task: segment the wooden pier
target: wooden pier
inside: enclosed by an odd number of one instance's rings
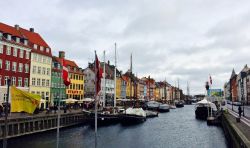
[[[11,138],[30,134],[47,131],[49,130],[53,130],[57,128],[57,114],[48,114],[40,116],[29,116],[14,118],[8,118],[7,137],[7,138]],[[87,120],[83,113],[68,113],[66,114],[61,114],[60,124],[60,128],[65,127],[74,126],[72,125],[82,124],[86,122]],[[4,119],[0,120],[0,140],[4,138],[4,132],[5,128]]]

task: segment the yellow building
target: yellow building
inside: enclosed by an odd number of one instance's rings
[[[70,85],[66,87],[66,99],[72,98],[73,99],[82,100],[84,97],[84,74],[82,69],[78,67],[78,65],[73,61],[65,59],[65,62],[69,72],[69,76],[71,83]],[[59,58],[63,58],[65,57],[65,53],[61,51],[60,53],[59,51]]]
[[[120,99],[121,97],[121,86],[122,88],[121,83],[122,85],[121,81],[122,81],[121,77],[117,77],[116,80],[116,98]]]

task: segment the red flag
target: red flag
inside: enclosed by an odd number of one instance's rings
[[[96,94],[98,94],[101,89],[101,80],[103,71],[100,65],[100,63],[96,54],[95,55],[95,68],[96,80],[96,84],[95,82],[96,86],[95,84],[96,90]]]
[[[210,80],[210,85],[212,85],[212,81],[211,74],[209,78]]]
[[[65,85],[67,86],[71,84],[70,80],[68,74],[69,76],[68,72],[68,69],[66,65],[66,63],[64,59],[62,59],[63,72],[62,77]]]

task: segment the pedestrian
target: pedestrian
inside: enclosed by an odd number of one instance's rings
[[[238,108],[238,112],[240,119],[241,117],[242,110],[240,105]]]

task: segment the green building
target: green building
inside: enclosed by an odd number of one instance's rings
[[[60,58],[53,56],[52,59],[52,64],[51,81],[51,99],[53,104],[56,105],[58,104],[58,98],[60,98],[62,100],[66,99],[66,88],[63,82],[61,71],[62,67],[60,60]]]

